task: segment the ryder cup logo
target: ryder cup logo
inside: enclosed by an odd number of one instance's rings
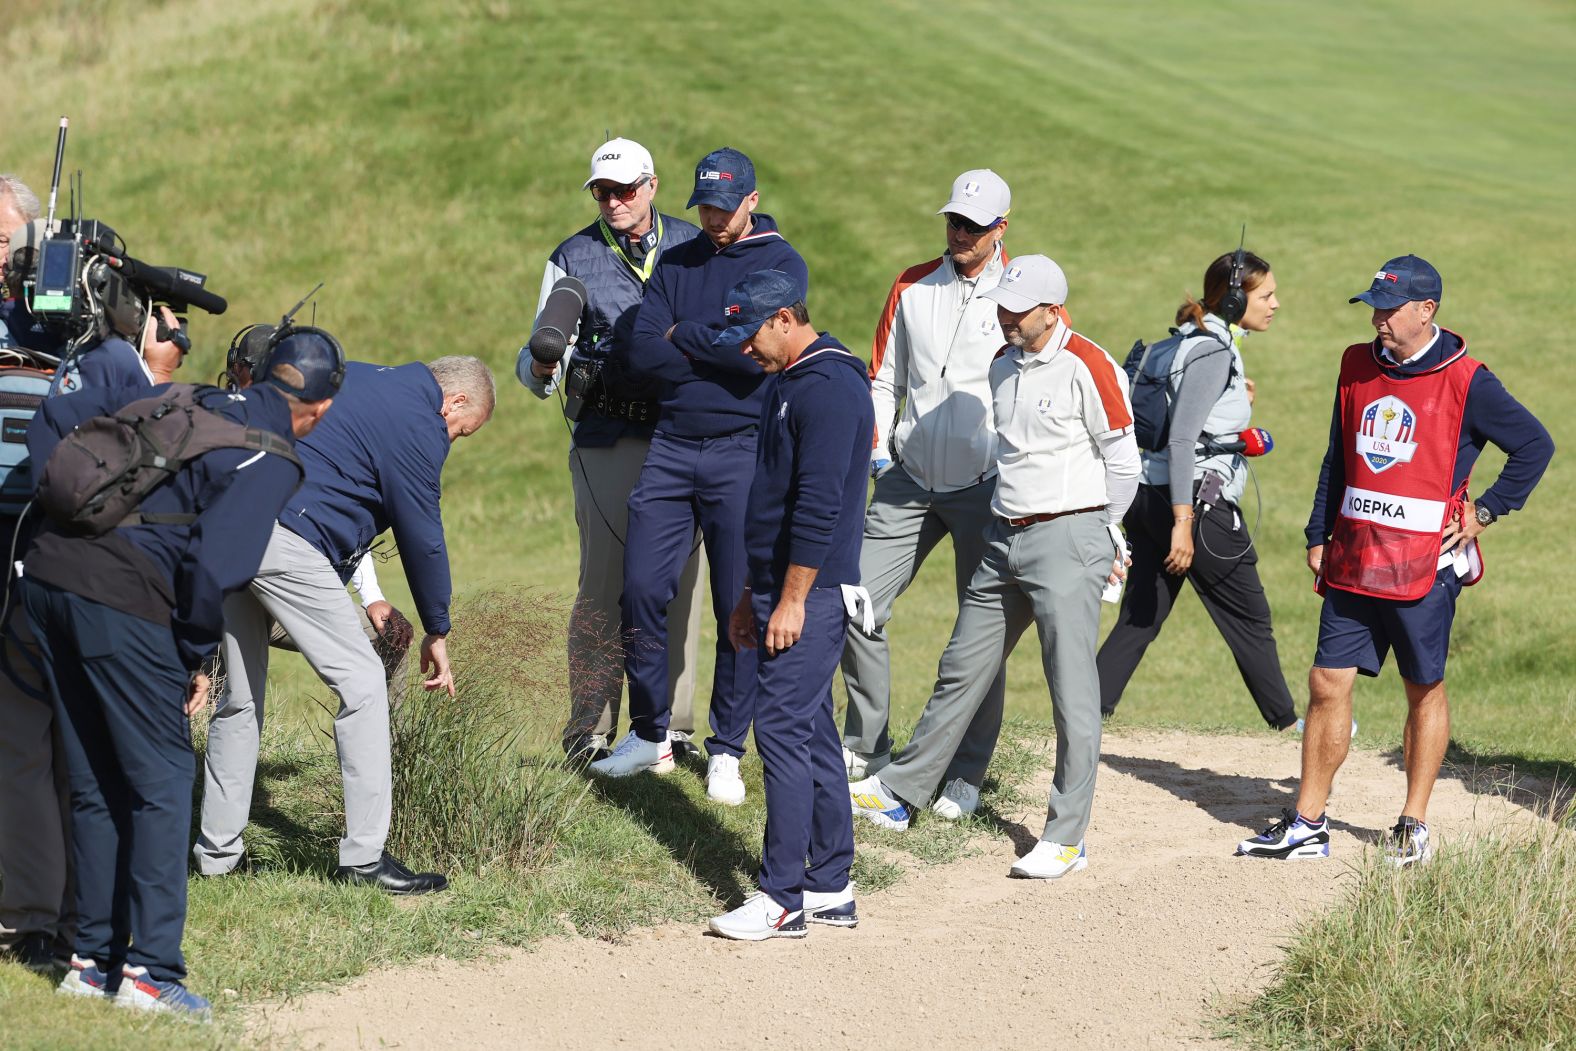
[[[1014,283],[1022,277],[1022,273],[1021,269],[1015,266],[1010,266],[1003,272],[1002,283]]]
[[[977,196],[981,190],[980,183],[971,181],[964,184],[962,191],[963,196],[968,197]]]
[[[1355,449],[1375,474],[1380,473],[1396,465],[1410,462],[1416,451],[1415,431],[1417,416],[1408,405],[1393,395],[1388,395],[1370,403],[1363,411],[1355,441]]]

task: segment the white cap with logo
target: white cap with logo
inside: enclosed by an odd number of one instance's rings
[[[1011,196],[1008,184],[991,169],[977,169],[964,172],[955,180],[948,202],[936,214],[956,213],[980,225],[989,225],[1006,216],[1011,209]]]
[[[594,181],[606,181],[624,185],[635,183],[643,177],[654,176],[654,165],[650,152],[638,143],[624,138],[614,138],[597,147],[592,156],[589,176],[582,188],[588,189]]]
[[[1054,261],[1043,255],[1014,256],[1004,269],[998,285],[979,294],[983,298],[992,299],[1013,313],[1024,313],[1042,305],[1064,305],[1067,297],[1068,285],[1064,273]]]

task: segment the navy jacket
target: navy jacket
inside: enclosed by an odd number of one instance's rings
[[[90,346],[76,357],[69,367],[57,373],[51,388],[51,396],[82,390],[96,389],[139,390],[145,395],[151,392],[154,386],[143,366],[140,353],[128,342],[116,335]]]
[[[60,334],[46,327],[34,316],[25,300],[19,298],[0,301],[0,321],[10,332],[11,339],[22,348],[57,356],[63,353],[65,340]]]
[[[765,384],[763,411],[759,423],[756,471],[747,504],[746,545],[751,587],[756,593],[777,594],[790,564],[819,569],[813,587],[858,583],[874,412],[865,364],[824,332],[789,368]]]
[[[450,627],[451,580],[440,507],[442,470],[451,446],[442,412],[443,392],[430,369],[419,361],[395,367],[349,362],[343,386],[329,412],[297,449],[306,471],[306,481],[278,519],[324,555],[347,583],[362,555],[385,529],[392,529],[421,622],[429,633],[446,633]]]
[[[582,280],[588,293],[573,353],[575,358],[606,362],[616,347],[630,339],[646,285],[621,254],[608,244],[600,219],[563,241],[549,257],[553,265]],[[611,419],[592,410],[574,425],[574,444],[583,447],[609,447],[625,436],[649,438],[654,424]],[[650,401],[659,399],[663,385],[649,379],[643,382],[612,370],[604,372],[604,385],[613,401]],[[665,254],[698,237],[700,229],[685,220],[658,213],[662,237],[654,250],[658,263]]]
[[[1475,372],[1468,389],[1453,477],[1453,488],[1458,489],[1470,473],[1485,444],[1493,443],[1509,457],[1496,481],[1473,500],[1500,517],[1523,507],[1551,460],[1555,445],[1545,427],[1507,391],[1485,365]],[[1327,543],[1346,489],[1344,450],[1340,430],[1339,396],[1337,392],[1331,423],[1330,436],[1314,497],[1313,509],[1305,532],[1309,548]],[[1386,370],[1400,377],[1432,368],[1465,345],[1461,338],[1442,329],[1432,347],[1408,362]]]
[[[616,368],[630,375],[655,377],[668,383],[656,429],[683,437],[716,437],[755,427],[761,413],[763,372],[753,360],[735,350],[714,350],[710,341],[727,326],[723,312],[726,292],[751,272],[778,268],[808,285],[808,271],[802,257],[781,237],[771,216],[757,214],[752,232],[720,251],[708,237],[701,236],[661,256],[634,323],[632,346],[615,350]],[[674,326],[671,341],[664,336]]]
[[[223,597],[245,586],[256,574],[271,534],[273,518],[302,480],[300,469],[282,457],[240,449],[218,449],[196,458],[144,499],[140,510],[152,513],[196,513],[199,518],[191,525],[140,525],[118,528],[99,538],[70,537],[45,527],[24,563],[24,575],[124,611],[162,622],[166,614],[185,670],[193,672],[215,652],[223,633]],[[28,428],[28,448],[34,463],[44,464],[60,440],[85,420],[109,413],[166,389],[167,385],[151,389],[91,389],[47,400]],[[241,394],[211,390],[202,404],[237,423],[272,432],[293,442],[289,406],[272,388],[255,387]]]

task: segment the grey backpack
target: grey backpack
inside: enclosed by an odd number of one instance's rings
[[[208,452],[223,448],[250,449],[281,456],[302,469],[291,442],[271,432],[244,426],[203,407],[202,398],[218,388],[176,383],[158,395],[133,402],[113,414],[89,419],[59,443],[45,464],[35,499],[51,521],[73,536],[100,536],[119,526],[143,524],[190,524],[198,517],[192,513],[137,513],[142,500],[153,490],[173,477],[184,464]]]

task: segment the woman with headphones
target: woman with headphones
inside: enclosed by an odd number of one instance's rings
[[[1143,484],[1124,521],[1133,559],[1117,623],[1097,654],[1103,715],[1111,715],[1147,647],[1157,636],[1185,580],[1189,581],[1231,650],[1242,676],[1266,723],[1279,731],[1297,723],[1292,697],[1280,668],[1268,603],[1257,572],[1257,556],[1239,507],[1249,472],[1242,453],[1217,448],[1234,442],[1249,427],[1254,384],[1246,377],[1238,341],[1242,336],[1267,330],[1278,307],[1275,280],[1267,261],[1242,249],[1216,258],[1205,271],[1202,300],[1189,296],[1175,314],[1179,342],[1170,366],[1168,390],[1169,440],[1165,452],[1142,452]]]

